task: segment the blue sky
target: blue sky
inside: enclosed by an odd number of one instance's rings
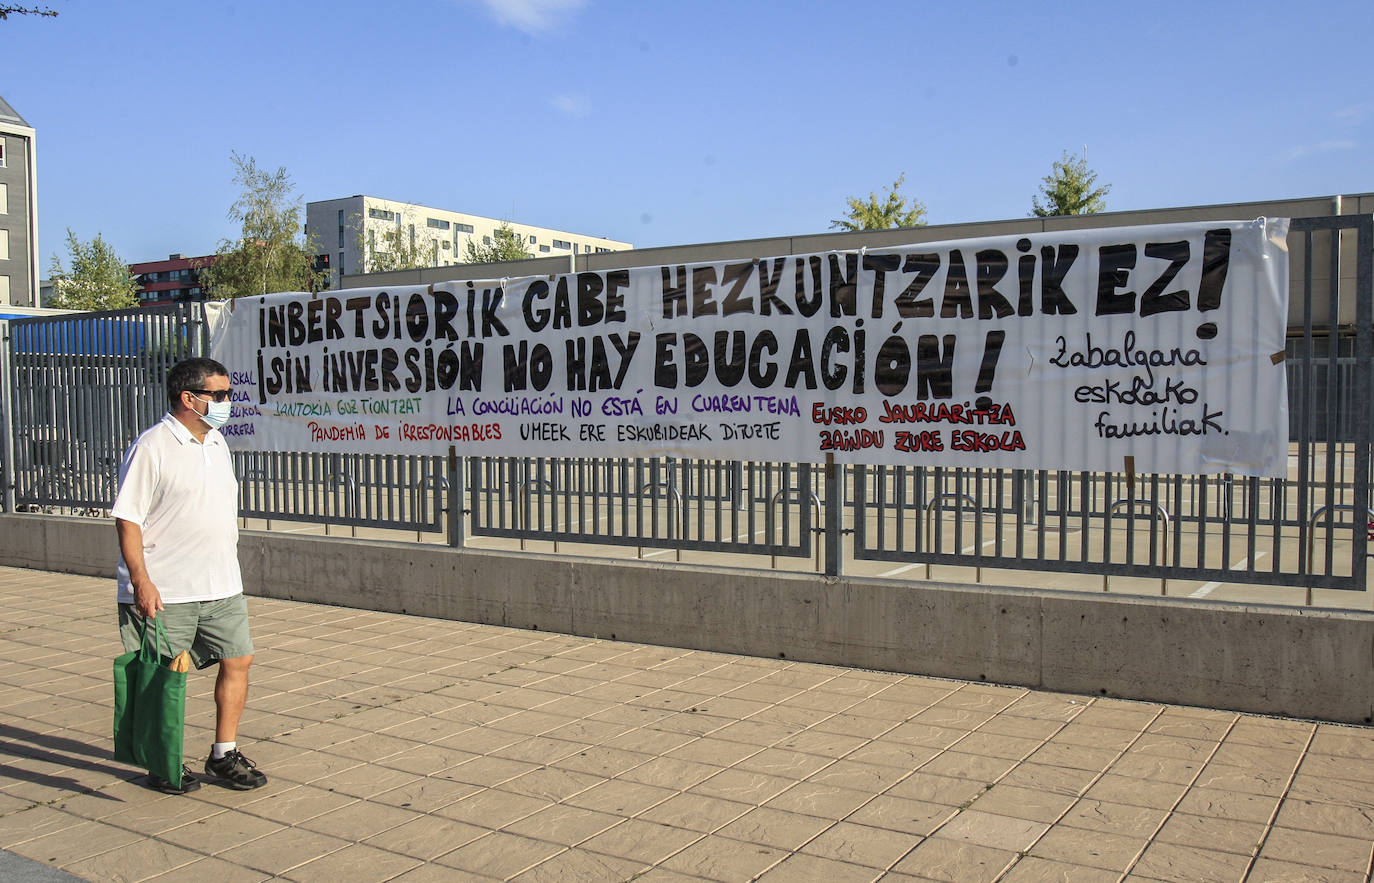
[[[0,23],[0,93],[38,132],[42,276],[70,227],[83,240],[101,232],[129,262],[211,252],[233,229],[225,214],[235,195],[231,150],[288,170],[305,201],[364,193],[656,246],[826,231],[851,196],[881,189],[905,171],[903,192],[926,203],[931,224],[1023,217],[1053,160],[1086,147],[1089,163],[1111,187],[1109,211],[1374,191],[1374,81],[1367,52],[1374,16],[1371,2],[928,3],[599,0],[409,0],[405,2],[110,2],[47,0],[59,18],[12,17]]]

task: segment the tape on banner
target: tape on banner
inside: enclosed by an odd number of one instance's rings
[[[1270,355],[1271,364],[1276,365],[1280,364],[1286,360],[1286,353],[1283,351],[1279,351]]]

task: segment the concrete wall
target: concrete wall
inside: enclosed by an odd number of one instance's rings
[[[1041,689],[1358,723],[1374,720],[1374,614],[852,578],[826,579],[816,575],[477,550],[245,531],[239,549],[249,594],[619,640],[1019,685]],[[0,514],[0,565],[113,577],[116,547],[110,520]]]

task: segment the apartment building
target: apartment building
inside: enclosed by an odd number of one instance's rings
[[[208,255],[189,258],[182,254],[172,254],[165,260],[129,264],[129,270],[139,284],[138,296],[141,307],[171,302],[205,300],[207,294],[203,287],[202,270],[218,260],[219,255]]]
[[[35,130],[0,96],[0,305],[37,306],[36,299],[39,291],[37,197],[35,161]]]
[[[602,253],[630,249],[631,243],[600,237],[362,195],[307,203],[306,231],[318,253],[317,264],[330,268],[330,287],[338,287],[340,276],[368,272],[375,269],[370,256],[386,245],[385,233],[399,231],[403,242],[420,246],[430,268],[464,263],[469,240],[489,246],[496,231],[503,223],[512,229],[532,256],[539,258]]]

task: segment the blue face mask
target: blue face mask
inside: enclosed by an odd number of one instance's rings
[[[230,402],[220,402],[208,401],[197,396],[197,400],[207,403],[207,414],[199,415],[201,420],[211,427],[217,429],[225,425],[230,419],[232,406]]]

